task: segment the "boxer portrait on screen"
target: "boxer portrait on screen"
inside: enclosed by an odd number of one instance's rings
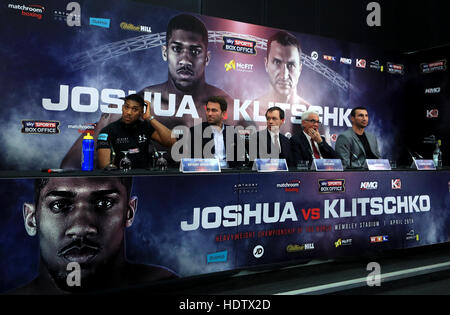
[[[268,92],[256,100],[260,102],[261,108],[265,111],[269,105],[269,102],[277,103],[296,104],[304,105],[307,110],[311,106],[308,102],[298,95],[297,86],[302,70],[301,55],[302,51],[299,43],[295,36],[285,31],[279,31],[269,38],[267,45],[267,54],[264,61],[265,65],[265,69],[268,75],[270,84]]]
[[[23,204],[23,214],[26,232],[30,236],[38,238],[40,253],[39,273],[36,278],[26,285],[8,293],[13,294],[51,294],[84,293],[119,288],[177,277],[173,272],[161,266],[136,264],[127,261],[125,253],[125,230],[131,226],[135,217],[137,208],[137,197],[130,197],[132,179],[123,177],[91,178],[83,177],[61,178],[35,179],[35,202]],[[70,277],[77,277],[72,272],[78,267],[79,273],[78,282]]]

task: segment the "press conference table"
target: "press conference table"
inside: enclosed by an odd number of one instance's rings
[[[153,170],[108,171],[100,170],[85,172],[76,170],[57,173],[48,173],[40,171],[0,171],[0,188],[6,201],[3,211],[6,215],[0,222],[1,240],[12,234],[11,244],[21,247],[19,233],[24,234],[21,208],[24,202],[32,202],[34,194],[34,178],[71,177],[133,177],[132,195],[138,197],[138,209],[134,223],[127,231],[127,259],[143,263],[163,265],[175,271],[182,277],[188,277],[249,268],[269,267],[280,263],[287,264],[311,260],[363,255],[365,253],[417,247],[445,243],[450,239],[450,170],[446,168],[435,171],[418,171],[406,168],[389,171],[374,171],[352,170],[341,172],[298,171],[261,173],[248,169],[224,170],[220,173],[184,174],[175,169],[165,171]],[[10,259],[35,259],[34,251],[10,252]]]

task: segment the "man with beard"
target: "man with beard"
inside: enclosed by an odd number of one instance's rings
[[[222,168],[235,168],[243,165],[245,150],[244,141],[240,151],[238,147],[238,138],[233,126],[226,125],[224,122],[227,110],[227,102],[223,97],[217,96],[209,97],[206,103],[206,113],[207,121],[192,127],[189,129],[190,137],[190,157],[195,158],[214,158],[218,160]],[[186,154],[184,157],[188,157]]]
[[[352,124],[352,128],[339,135],[336,141],[335,148],[336,151],[339,155],[345,168],[359,168],[364,167],[365,161],[367,159],[380,159],[381,155],[379,151],[377,140],[375,136],[365,130],[369,122],[369,117],[367,109],[363,107],[356,107],[350,112],[350,117]]]
[[[154,112],[159,121],[174,132],[177,137],[182,130],[174,128],[179,125],[190,127],[194,125],[194,119],[202,118],[206,121],[206,117],[202,117],[204,105],[210,96],[221,96],[225,98],[228,104],[232,104],[232,98],[224,91],[206,82],[205,75],[205,69],[211,59],[211,55],[208,49],[208,32],[203,22],[190,14],[182,14],[176,16],[169,21],[166,34],[166,45],[162,46],[162,59],[168,63],[168,80],[163,83],[146,87],[137,93],[145,99],[146,94],[152,99],[153,107],[160,101],[160,107],[166,109],[172,104],[171,99],[175,101],[174,116],[161,116]],[[79,137],[62,161],[61,168],[80,168],[82,137]],[[104,113],[96,125],[94,132],[95,141],[100,130],[120,118],[120,114],[108,114]],[[157,146],[158,151],[161,146]]]
[[[26,231],[29,235],[38,237],[40,250],[40,263],[38,276],[27,285],[10,293],[13,294],[50,294],[83,293],[109,289],[114,289],[166,279],[177,278],[174,273],[160,266],[132,264],[125,258],[125,229],[132,225],[137,209],[137,197],[130,198],[132,179],[123,177],[93,178],[82,177],[66,178],[35,179],[35,202],[23,204],[23,214]],[[79,266],[80,275],[79,283],[70,279],[73,266]]]

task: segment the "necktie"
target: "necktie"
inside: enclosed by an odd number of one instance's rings
[[[275,147],[277,151],[278,154],[279,152],[280,154],[281,150],[279,142],[279,138],[278,134],[275,134],[274,137],[274,141]]]
[[[315,143],[313,139],[311,139],[311,143],[313,151],[314,156],[315,157],[313,158],[320,159],[320,155],[315,145]]]

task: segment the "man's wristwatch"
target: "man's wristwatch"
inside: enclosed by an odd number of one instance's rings
[[[148,121],[150,121],[154,119],[155,117],[153,115],[149,117]]]

